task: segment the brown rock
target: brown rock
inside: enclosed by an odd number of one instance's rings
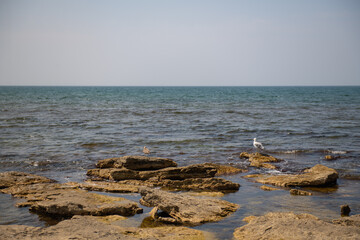
[[[327,155],[323,158],[326,160],[335,160],[339,158],[338,156],[328,155]]]
[[[312,195],[312,193],[307,191],[296,189],[291,189],[290,192],[291,195],[297,195],[308,196]]]
[[[250,177],[254,179],[257,182],[265,184],[270,184],[278,186],[287,187],[291,187],[296,186],[300,187],[317,186],[330,186],[335,185],[339,174],[335,170],[322,165],[318,165],[306,170],[302,174],[270,175],[251,175]]]
[[[184,167],[170,167],[158,170],[150,171],[137,171],[129,169],[123,168],[119,169],[115,168],[101,169],[92,169],[87,172],[87,176],[93,176],[117,181],[134,179],[135,180],[147,180],[151,178],[166,179],[177,180],[181,180],[189,178],[205,178],[214,177],[217,171],[214,167],[206,166],[202,164],[197,164]]]
[[[86,191],[73,189],[67,190],[62,189],[60,190],[55,190],[45,193],[34,195],[33,199],[28,198],[28,202],[30,205],[30,211],[31,211],[56,217],[70,217],[74,215],[92,215],[96,216],[113,215],[131,216],[137,213],[141,213],[142,209],[138,207],[137,203],[123,198],[113,197],[103,195],[94,193],[90,193]]]
[[[56,225],[45,228],[33,227],[18,225],[0,225],[1,238],[4,239],[24,240],[35,239],[45,240],[62,239],[86,239],[127,240],[155,240],[153,239],[165,240],[169,239],[180,240],[188,239],[193,240],[205,240],[207,235],[206,232],[201,231],[184,227],[169,227],[147,228],[123,227],[112,224],[98,217],[84,216],[75,216],[71,219],[62,221]]]
[[[37,183],[49,183],[54,182],[56,181],[45,177],[35,175],[21,172],[11,171],[9,172],[4,172],[0,173],[0,189],[7,188],[16,185],[27,185]]]
[[[338,219],[334,219],[332,222],[335,224],[338,224],[344,226],[352,226],[360,228],[360,214],[356,214],[358,215],[346,216],[342,217]]]
[[[139,156],[124,156],[122,157],[116,158],[112,158],[101,160],[96,164],[97,168],[123,168],[140,171],[149,170],[156,170],[169,167],[175,167],[178,165],[173,160],[166,158],[155,157]]]
[[[339,224],[334,224],[323,221],[310,214],[296,214],[289,212],[285,212],[283,213],[269,213],[263,216],[249,218],[249,223],[242,227],[236,229],[234,233],[234,239],[238,240],[243,239],[255,240],[256,239],[297,239],[301,240],[310,239],[318,240],[329,239],[357,239],[360,235],[360,228],[352,226],[342,226]]]
[[[239,190],[240,186],[240,184],[229,181],[224,179],[218,178],[188,178],[190,179],[178,180],[174,180],[164,179],[156,182],[154,185],[173,190],[184,190],[205,191],[212,191],[229,192],[233,192]]]
[[[271,187],[263,185],[259,188],[265,191],[271,191],[282,190],[280,189]]]
[[[270,164],[271,163],[281,162],[282,160],[266,154],[256,153],[251,153],[243,152],[240,154],[240,158],[246,158],[250,161],[250,166],[261,168],[274,169],[278,168],[274,165]]]
[[[71,186],[78,188],[85,189],[83,190],[96,191],[110,192],[119,193],[135,193],[139,192],[139,186],[134,185],[132,184],[128,184],[116,182],[95,181],[88,180],[83,183],[79,183],[71,182],[65,184]]]
[[[157,213],[152,212],[156,219],[154,220],[171,223],[176,223],[188,225],[197,225],[208,222],[218,221],[230,214],[236,211],[239,207],[238,205],[223,200],[210,198],[209,199],[193,197],[186,194],[178,194],[166,192],[161,190],[146,188],[142,188],[140,191],[142,198],[140,199],[140,203],[145,206],[154,207],[163,212]]]
[[[230,175],[246,172],[248,171],[246,169],[242,169],[238,168],[228,165],[224,165],[212,163],[205,163],[202,165],[207,166],[209,166],[215,168],[217,171],[215,175],[215,176]]]

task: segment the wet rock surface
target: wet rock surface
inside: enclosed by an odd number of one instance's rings
[[[195,164],[190,166],[182,167],[171,167],[158,170],[144,171],[136,171],[131,169],[123,168],[94,169],[89,170],[87,174],[89,176],[93,176],[117,181],[133,179],[136,180],[147,180],[153,178],[179,180],[190,178],[205,178],[214,177],[217,171],[214,167],[206,166],[202,164]]]
[[[239,207],[238,205],[223,200],[207,198],[200,198],[189,196],[188,194],[172,193],[156,189],[142,188],[140,191],[142,197],[140,200],[141,204],[148,207],[154,207],[151,214],[156,221],[189,225],[198,225],[207,222],[219,221],[230,214],[236,211]]]
[[[321,187],[328,186],[332,186],[336,184],[338,177],[338,173],[334,169],[326,167],[326,166],[318,164],[311,168],[306,170],[301,174],[294,174],[272,175],[260,175],[262,174],[254,175],[250,175],[246,177],[251,178],[258,182],[264,184],[271,184],[276,186],[287,187],[306,187],[317,186]]]
[[[307,191],[296,189],[292,189],[289,191],[291,195],[295,195],[308,196],[312,195],[312,193]]]
[[[249,160],[250,164],[250,166],[254,167],[271,169],[275,169],[278,168],[274,165],[269,163],[274,163],[281,162],[282,160],[266,154],[256,153],[251,153],[243,152],[240,154],[240,158],[245,158]]]
[[[45,177],[44,177],[31,174],[22,172],[10,171],[6,172],[0,173],[0,189],[5,188],[6,188],[17,185],[25,185],[37,183],[49,183],[54,182],[56,181]]]
[[[146,228],[122,227],[102,220],[101,218],[89,216],[75,216],[71,219],[62,221],[56,225],[46,228],[32,227],[20,225],[0,225],[0,230],[2,239],[38,239],[42,240],[65,239],[115,239],[134,240],[159,239],[163,240],[167,239],[184,240],[182,239],[199,240],[206,240],[206,233],[201,231],[184,227],[168,227]]]
[[[138,207],[138,203],[123,198],[107,196],[95,193],[90,193],[86,191],[77,189],[71,190],[56,190],[45,194],[39,195],[37,201],[28,201],[31,211],[52,216],[66,217],[70,217],[74,215],[90,215],[97,216],[112,215],[131,216],[138,213],[142,213],[142,209]]]
[[[139,156],[124,156],[122,157],[116,158],[112,158],[101,160],[97,163],[96,167],[99,168],[124,168],[128,169],[141,171],[146,170],[156,170],[169,167],[176,167],[177,163],[170,159],[166,158],[155,157]]]
[[[147,166],[151,163],[142,163],[145,161],[154,162],[158,165],[159,158],[153,158],[134,156],[126,156],[126,157],[101,160],[97,163],[98,168],[88,170],[87,175],[95,180],[115,181],[119,184],[130,184],[139,186],[160,187],[167,189],[176,190],[214,191],[232,192],[238,190],[240,185],[224,179],[218,178],[214,178],[215,175],[221,175],[236,174],[247,170],[237,168],[227,165],[222,165],[211,163],[197,164],[181,167],[167,167],[156,170],[145,170],[145,167],[141,167],[142,164],[147,165],[146,169],[155,168]],[[90,184],[83,184],[81,187],[85,189],[104,189],[101,191],[109,191],[116,192],[116,188],[121,192],[121,187],[111,183],[107,184],[94,181]],[[139,192],[136,188],[127,187],[123,185],[124,190],[129,189],[133,192]],[[161,158],[161,161],[167,162],[170,160]],[[124,164],[125,161],[130,161],[132,164]],[[131,167],[133,165],[137,165],[139,167]],[[141,171],[133,169],[142,169]],[[127,168],[130,165],[131,169]]]
[[[350,223],[346,224],[342,224],[345,222],[340,222],[336,224],[323,221],[310,214],[295,214],[291,212],[280,213],[270,213],[259,217],[251,216],[244,219],[248,224],[235,230],[234,235],[234,239],[238,240],[243,239],[319,239],[359,239],[360,233],[360,228]],[[348,222],[354,222],[351,218]]]

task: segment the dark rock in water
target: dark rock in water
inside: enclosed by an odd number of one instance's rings
[[[182,194],[170,193],[162,190],[146,188],[145,187],[140,190],[142,198],[140,199],[140,203],[145,206],[151,207],[155,207],[151,214],[155,220],[164,222],[191,225],[197,225],[208,222],[218,221],[230,214],[236,211],[239,207],[238,205],[223,200],[215,199],[209,199],[193,197],[186,194]],[[163,212],[158,213],[158,210]]]
[[[238,240],[247,239],[251,240],[264,239],[313,239],[317,240],[328,239],[359,239],[360,233],[360,228],[354,226],[329,223],[321,220],[310,214],[297,214],[290,212],[276,212],[267,214],[259,217],[251,216],[244,219],[248,224],[242,227],[238,228],[234,232],[234,239]]]
[[[249,178],[253,178],[257,182],[265,184],[270,184],[278,186],[287,187],[296,187],[294,186],[301,187],[320,186],[322,187],[327,186],[331,186],[336,184],[338,176],[338,173],[333,169],[319,164],[306,170],[301,174],[295,174],[273,175],[263,175],[259,174],[247,176]]]
[[[152,240],[156,239],[163,240],[171,239],[178,240],[190,239],[195,240],[205,240],[207,236],[206,232],[201,231],[184,227],[171,227],[149,228],[123,227],[113,224],[102,217],[82,216],[75,216],[70,219],[62,221],[56,225],[44,228],[19,225],[0,225],[1,239],[15,239],[13,240],[34,239],[48,240],[59,239],[85,239],[128,240]]]
[[[341,216],[349,216],[349,215],[351,211],[350,207],[348,206],[350,205],[342,205],[341,208]]]
[[[123,168],[140,171],[149,170],[156,170],[165,168],[170,167],[175,167],[178,165],[173,160],[166,158],[155,157],[139,156],[122,156],[124,157],[106,159],[102,160],[99,161],[96,166],[98,168]]]
[[[295,195],[308,196],[312,195],[312,193],[307,191],[296,189],[291,189],[290,192],[291,195]]]
[[[35,175],[26,173],[13,171],[8,171],[10,172],[6,172],[0,173],[0,189],[7,188],[16,185],[25,185],[37,183],[51,183],[56,181],[45,177]]]
[[[243,152],[240,154],[240,158],[246,158],[250,161],[250,166],[261,168],[274,169],[278,168],[274,165],[268,163],[274,163],[281,162],[282,160],[266,154],[256,153],[251,153]]]

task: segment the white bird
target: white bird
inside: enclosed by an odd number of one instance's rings
[[[143,148],[143,153],[147,155],[148,154],[150,154],[150,150],[145,146]]]
[[[263,145],[259,142],[256,141],[256,138],[254,138],[253,145],[255,148],[263,150],[264,149]]]

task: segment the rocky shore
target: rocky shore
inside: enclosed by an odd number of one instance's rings
[[[71,182],[62,184],[45,177],[19,172],[8,172],[0,173],[0,192],[23,200],[16,207],[28,207],[31,212],[59,220],[58,224],[44,228],[19,225],[0,225],[1,238],[6,239],[144,239],[217,239],[211,233],[190,228],[211,222],[217,222],[228,217],[242,207],[238,205],[218,198],[241,189],[239,184],[223,178],[220,176],[243,173],[247,170],[225,165],[206,163],[179,167],[173,160],[165,158],[138,156],[126,156],[101,160],[96,164],[96,168],[87,171],[89,179],[81,183]],[[233,235],[234,239],[357,239],[360,234],[360,214],[336,219],[331,222],[322,220],[310,214],[297,214],[290,212],[271,212],[261,216],[251,216],[244,219],[248,224],[236,229]],[[248,180],[263,184],[260,188],[267,191],[286,190],[295,195],[309,196],[313,193],[300,189],[308,186],[322,188],[336,184],[339,175],[335,170],[322,165],[317,165],[299,174],[257,175],[243,176]],[[269,163],[276,163],[282,161],[269,155],[241,153],[241,157],[249,159],[251,167],[274,169]],[[146,219],[157,227],[134,227],[122,226],[121,222],[130,217],[144,212],[142,206],[152,208]],[[139,202],[124,198],[105,195],[100,192],[125,193],[136,193],[141,195]],[[266,185],[275,185],[275,188]]]

